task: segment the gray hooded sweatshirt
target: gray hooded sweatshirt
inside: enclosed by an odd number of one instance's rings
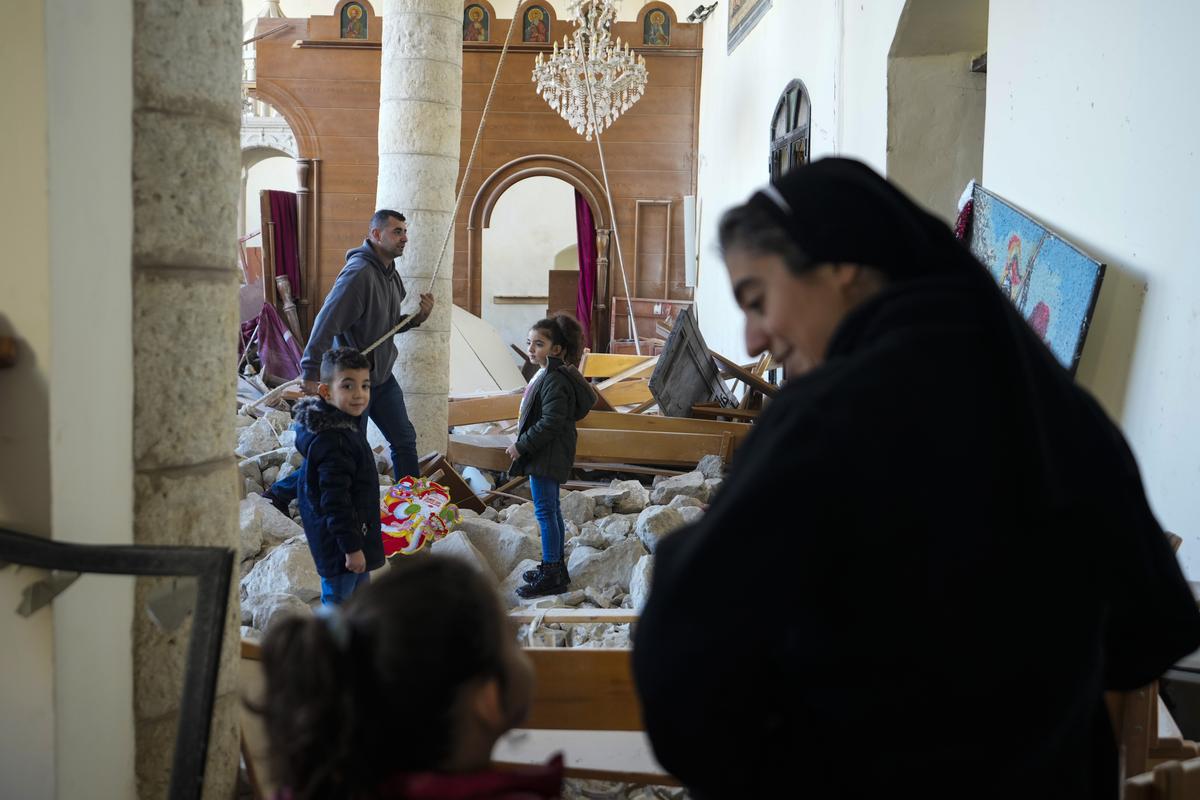
[[[392,263],[384,265],[367,240],[362,245],[347,252],[346,261],[315,320],[301,363],[304,380],[319,380],[321,357],[330,348],[346,346],[361,350],[369,346],[399,322],[404,315],[401,308],[406,292],[400,277]],[[370,378],[372,385],[378,386],[389,378],[398,351],[390,337],[367,356],[371,363]],[[401,332],[417,327],[417,323],[408,323]]]

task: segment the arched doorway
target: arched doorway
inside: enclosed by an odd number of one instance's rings
[[[889,53],[888,80],[887,174],[890,178],[936,215],[950,223],[955,220],[957,199],[968,181],[982,178],[986,75],[977,64],[987,47],[988,0],[963,0],[951,3],[940,0],[906,0]]]
[[[578,192],[589,209],[596,232],[597,260],[590,346],[597,349],[605,343],[608,323],[607,311],[610,297],[608,247],[611,223],[608,211],[608,202],[602,184],[594,174],[574,161],[560,156],[540,154],[515,159],[496,170],[483,181],[475,195],[468,215],[467,236],[467,270],[465,291],[455,295],[466,301],[466,308],[478,316],[483,316],[484,290],[485,241],[491,241],[490,234],[485,237],[485,229],[490,228],[499,201],[511,189],[534,178],[554,179],[551,185],[566,184],[570,191],[558,202],[570,204],[570,218],[574,218],[574,192]],[[574,240],[562,244],[547,255],[546,264],[538,268],[545,273],[553,266],[556,256]],[[535,216],[523,221],[524,226],[542,224]],[[519,343],[523,344],[527,330],[519,331]],[[518,190],[518,198],[526,191]]]

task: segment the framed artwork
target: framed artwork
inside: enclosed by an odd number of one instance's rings
[[[549,15],[544,7],[535,5],[528,7],[523,16],[522,33],[522,42],[549,43]]]
[[[367,22],[367,16],[364,8],[360,3],[350,2],[343,6],[340,15],[340,37],[344,39],[368,39]]]
[[[670,45],[671,22],[669,17],[661,8],[653,8],[643,18],[643,44],[647,46],[665,47]]]
[[[490,19],[486,10],[480,4],[471,4],[464,9],[463,32],[463,42],[489,42]]]
[[[1104,265],[1001,198],[977,185],[974,189],[970,234],[966,239],[971,251],[987,268],[1001,289],[1065,368],[1074,374],[1080,358],[1105,270]]]
[[[771,7],[771,0],[730,0],[729,7],[727,42],[727,52],[731,53],[763,16]]]

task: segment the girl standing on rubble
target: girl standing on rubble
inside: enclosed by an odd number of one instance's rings
[[[559,488],[568,478],[575,456],[577,437],[575,422],[587,414],[595,403],[595,394],[576,368],[583,354],[583,330],[572,316],[562,314],[536,322],[530,329],[526,351],[539,370],[527,387],[521,405],[517,440],[505,451],[514,460],[509,475],[528,475],[535,512],[541,530],[542,564],[524,574],[526,585],[518,588],[518,594],[526,598],[565,592],[571,582],[564,560],[565,526],[559,505]]]
[[[489,769],[492,749],[500,735],[522,722],[532,697],[533,666],[516,643],[495,591],[473,568],[460,561],[435,555],[396,563],[385,576],[355,593],[344,606],[328,606],[316,615],[292,615],[273,624],[261,647],[266,690],[257,711],[264,719],[279,800],[374,798],[388,800],[548,800],[561,796],[562,756],[540,767],[505,773]]]

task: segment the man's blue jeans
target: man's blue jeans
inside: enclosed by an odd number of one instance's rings
[[[559,483],[551,478],[530,475],[529,480],[536,518],[540,526],[542,546],[542,559],[544,563],[562,562],[565,537],[565,526],[561,512],[559,494]]]
[[[366,435],[368,417],[374,421],[389,443],[395,478],[418,475],[419,468],[416,447],[416,432],[407,415],[403,393],[394,376],[390,376],[387,380],[371,389],[371,399],[366,413],[359,417],[359,425],[362,435]],[[302,469],[297,469],[281,480],[274,483],[269,490],[272,495],[288,503],[296,497],[298,483],[302,474]]]
[[[321,577],[321,600],[323,605],[339,605],[346,601],[354,592],[367,585],[370,581],[370,571],[365,571],[361,573],[345,573],[329,578]]]

